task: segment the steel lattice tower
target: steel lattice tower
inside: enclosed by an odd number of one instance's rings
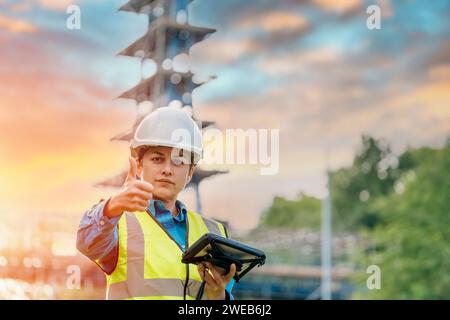
[[[194,0],[131,0],[122,6],[119,10],[138,14],[144,14],[148,16],[148,30],[144,35],[119,53],[119,55],[140,58],[142,69],[146,59],[152,59],[157,67],[157,73],[146,79],[141,76],[141,81],[134,87],[120,95],[119,98],[130,99],[136,101],[136,120],[131,129],[110,139],[130,142],[139,123],[149,112],[141,112],[140,107],[142,102],[149,101],[153,103],[153,110],[170,105],[175,102],[183,108],[187,108],[193,119],[197,121],[194,115],[192,101],[192,91],[214,77],[202,81],[197,79],[196,75],[190,72],[178,72],[173,69],[173,61],[175,57],[181,54],[189,55],[190,49],[193,45],[201,41],[208,35],[214,33],[214,29],[193,26],[188,24],[188,5]],[[197,212],[202,213],[202,209],[199,191],[199,185],[202,180],[212,176],[227,172],[214,170],[209,171],[197,168],[189,186],[194,188],[196,194]],[[123,185],[127,172],[125,171],[116,176],[96,184],[96,186],[119,187]],[[211,121],[202,121],[201,126],[204,128],[215,124]]]

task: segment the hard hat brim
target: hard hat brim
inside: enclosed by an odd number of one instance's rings
[[[189,152],[194,154],[194,164],[198,163],[203,157],[202,150],[198,148],[192,147],[191,145],[187,145],[176,143],[171,143],[166,141],[148,140],[142,140],[138,141],[133,138],[130,145],[131,155],[136,158],[138,157],[138,150],[143,147],[159,147],[157,146],[175,148],[185,150]]]

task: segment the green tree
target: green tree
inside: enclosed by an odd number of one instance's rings
[[[393,189],[394,184],[400,173],[398,169],[399,160],[391,151],[389,146],[381,140],[377,140],[372,137],[366,136],[362,136],[362,147],[355,157],[352,166],[348,168],[343,168],[331,173],[331,180],[333,211],[333,223],[336,230],[357,231],[363,229],[370,229],[375,227],[379,223],[381,218],[379,214],[373,207],[378,198],[388,195]]]
[[[355,297],[394,299],[450,299],[450,293],[450,152],[450,140],[442,150],[436,150],[425,148],[407,151],[400,157],[403,167],[408,168],[396,182],[396,192],[391,193],[388,197],[380,198],[374,206],[382,217],[382,222],[369,235],[375,245],[367,254],[364,265],[375,264],[380,266],[382,274],[382,285],[380,290],[374,290],[358,293]]]
[[[320,222],[321,202],[319,199],[301,193],[296,200],[288,200],[282,197],[275,197],[270,207],[263,212],[259,223],[258,228],[277,228],[298,229],[303,228],[316,229],[320,229]]]

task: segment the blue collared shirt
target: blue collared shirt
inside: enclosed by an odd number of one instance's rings
[[[106,202],[102,201],[86,212],[82,218],[78,231],[77,238],[77,249],[93,261],[97,260],[99,264],[106,273],[112,273],[115,267],[118,257],[118,226],[120,216],[110,218],[103,216],[103,210]],[[177,199],[175,203],[178,213],[174,218],[171,211],[167,209],[162,201],[156,200],[150,200],[147,210],[166,230],[184,252],[186,248],[186,240],[187,226],[186,222],[187,214],[187,210],[184,204]],[[231,293],[234,283],[234,278],[227,285],[226,290],[230,297],[230,299],[234,299]]]
[[[186,242],[187,226],[186,221],[187,209],[181,201],[177,200],[175,204],[177,209],[178,213],[174,218],[171,212],[167,209],[162,201],[158,200],[150,200],[150,204],[147,211],[151,213],[157,220],[166,230],[175,241],[182,250],[184,252],[186,248]]]

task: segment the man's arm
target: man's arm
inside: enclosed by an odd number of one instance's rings
[[[105,272],[109,274],[113,272],[118,258],[118,230],[117,226],[121,215],[111,218],[104,216],[104,209],[109,201],[102,201],[95,205],[89,210],[84,213],[77,232],[77,249],[82,253],[100,266]]]
[[[130,167],[124,184],[119,193],[113,196],[106,202],[102,201],[94,206],[84,214],[77,232],[77,249],[99,265],[106,273],[110,274],[115,268],[118,257],[118,222],[123,212],[145,211],[148,205],[148,201],[152,198],[153,185],[145,181],[139,181],[137,178],[137,163],[135,158],[129,157]]]

